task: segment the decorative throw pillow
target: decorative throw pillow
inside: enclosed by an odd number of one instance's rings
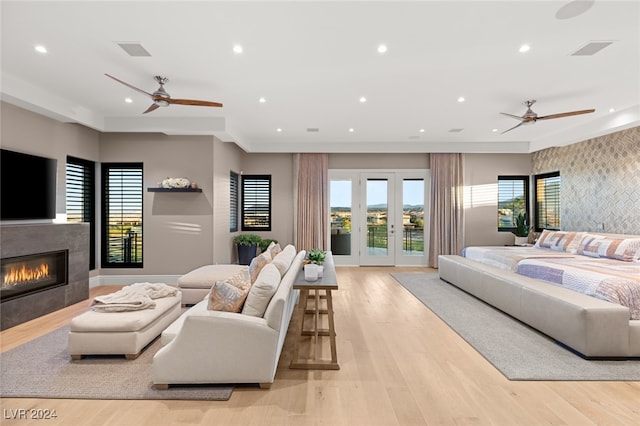
[[[577,250],[577,254],[596,258],[600,257],[599,252],[600,241],[604,239],[604,237],[600,235],[587,234],[582,240],[579,245]]]
[[[626,238],[618,245],[612,255],[607,257],[612,257],[619,260],[628,261],[636,261],[640,260],[640,238]]]
[[[244,314],[259,317],[263,317],[269,303],[276,291],[280,283],[280,274],[277,268],[273,264],[269,264],[263,267],[257,279],[252,285],[243,307],[242,312]]]
[[[557,231],[543,230],[543,231],[536,243],[535,247],[540,248],[547,248],[555,251],[572,253],[576,253],[578,249],[578,245],[585,235],[583,232],[561,231]]]
[[[640,238],[618,238],[602,236],[598,237],[594,235],[594,238],[590,238],[579,253],[587,256],[594,257],[607,258],[624,261],[634,261],[640,259]]]
[[[218,281],[213,286],[209,294],[208,310],[223,311],[240,313],[249,292],[249,287],[241,288],[235,286],[226,281]]]
[[[274,243],[273,241],[270,245],[269,250],[270,253],[273,260],[282,250],[282,249],[279,243]]]
[[[253,259],[252,260],[249,266],[250,281],[253,285],[259,274],[264,267],[265,266],[270,263],[271,259],[263,253]]]

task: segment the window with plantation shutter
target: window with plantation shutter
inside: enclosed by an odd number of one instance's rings
[[[67,222],[85,222],[89,224],[90,230],[90,266],[90,270],[95,270],[95,163],[90,161],[70,156],[67,156],[66,165],[66,208]]]
[[[230,175],[230,232],[234,232],[238,231],[238,212],[239,190],[239,175],[231,170]]]
[[[271,175],[243,175],[242,180],[241,227],[243,231],[271,231]]]
[[[102,170],[102,267],[123,268],[141,268],[143,264],[143,163],[102,163]]]
[[[528,211],[529,201],[529,176],[498,176],[498,231],[513,232],[515,229],[515,218],[521,213],[525,213],[529,217]]]
[[[559,172],[543,174],[534,176],[535,189],[536,232],[545,229],[556,230],[560,230],[561,223],[560,210],[560,199],[561,181]]]

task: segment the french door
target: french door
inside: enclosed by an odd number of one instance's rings
[[[429,174],[426,170],[376,171],[359,171],[330,170],[329,175],[330,184],[331,248],[337,265],[377,265],[382,266],[405,265],[426,265],[427,242],[426,207]]]

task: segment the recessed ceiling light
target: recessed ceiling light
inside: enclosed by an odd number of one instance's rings
[[[424,130],[426,129],[423,128],[419,129],[420,134],[421,133],[424,133],[426,131]]]
[[[383,54],[387,52],[388,49],[386,45],[384,44],[380,44],[377,49],[377,50],[379,54]]]
[[[465,102],[465,98],[461,96],[456,100],[460,103]]]
[[[233,46],[233,52],[237,54],[239,54],[243,52],[243,47],[240,45],[237,44]]]
[[[266,99],[264,97],[260,97],[259,99],[259,103],[266,103]]]
[[[47,50],[45,46],[41,45],[36,45],[34,48],[37,52],[42,53],[47,53]]]
[[[522,53],[528,52],[530,50],[530,46],[528,44],[524,44],[519,48],[519,52]]]
[[[359,98],[359,101],[362,103],[368,102],[367,101],[366,97],[363,96]]]
[[[616,111],[615,108],[610,108],[608,111],[611,113]]]
[[[131,103],[134,101],[130,98],[125,98],[125,102],[127,103]]]
[[[493,131],[491,132],[495,132],[494,133],[499,131],[497,130],[499,129],[495,128],[491,130]]]
[[[282,132],[282,129],[281,128],[277,128],[276,131],[278,132]]]
[[[350,128],[347,130],[351,133],[353,133],[355,131],[354,128]]]

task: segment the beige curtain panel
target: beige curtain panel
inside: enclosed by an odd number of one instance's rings
[[[462,154],[452,153],[430,153],[431,185],[430,213],[432,226],[429,241],[429,266],[438,268],[438,254],[460,254],[464,246],[464,216],[463,193],[463,159]]]
[[[327,239],[329,218],[328,213],[328,154],[297,154],[296,162],[297,176],[296,181],[297,185],[296,194],[297,201],[296,222],[296,248],[307,250],[314,248],[327,250]]]

